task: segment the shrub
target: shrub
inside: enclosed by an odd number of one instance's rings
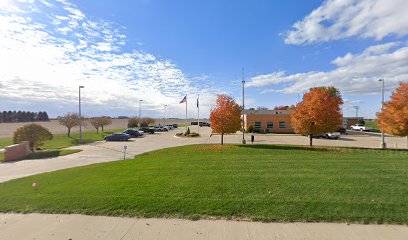
[[[247,129],[247,133],[250,133],[254,131],[254,127],[251,125],[249,125]]]
[[[128,121],[128,128],[135,128],[139,126],[140,120],[139,118],[129,118]]]
[[[140,122],[140,127],[149,127],[147,126],[152,125],[156,122],[155,121],[154,119],[149,117],[144,117],[146,118],[142,118]]]
[[[183,136],[185,134],[181,133],[176,133],[176,136]]]
[[[43,141],[47,140],[51,140],[53,137],[52,133],[46,128],[38,124],[30,124],[19,128],[14,132],[13,141],[15,144],[20,143],[24,141],[28,141],[31,150],[34,150],[34,148],[37,148],[42,145]]]
[[[364,125],[365,125],[365,120],[363,119],[359,119],[358,123]]]
[[[346,133],[346,129],[344,128],[339,128],[338,132],[342,133],[340,134],[345,134]]]
[[[191,137],[197,137],[201,136],[197,133],[195,132],[190,133],[188,136]]]

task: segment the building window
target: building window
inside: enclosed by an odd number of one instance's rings
[[[267,122],[267,128],[269,129],[273,128],[273,122]]]
[[[279,128],[286,128],[286,123],[284,122],[279,122]]]
[[[261,127],[261,122],[255,122],[254,126],[255,125],[254,129],[255,128],[256,129],[260,129]]]

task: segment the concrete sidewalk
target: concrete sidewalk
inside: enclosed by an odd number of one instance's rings
[[[216,220],[205,220],[193,221],[177,219],[148,219],[92,216],[77,215],[21,214],[0,214],[0,240],[7,240],[16,239],[23,240],[27,239],[46,240],[68,239],[77,240],[83,239],[88,240],[100,239],[113,240],[123,240],[138,239],[149,240],[154,239],[179,240],[204,239],[211,240],[232,239],[236,240],[243,239],[248,240],[252,239],[295,240],[349,240],[353,239],[364,240],[406,240],[408,236],[408,227],[400,225],[370,225],[326,223],[268,223]]]

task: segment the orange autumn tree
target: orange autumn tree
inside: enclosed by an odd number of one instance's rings
[[[343,102],[339,91],[334,87],[317,87],[309,89],[311,90],[303,96],[303,101],[297,104],[291,115],[291,121],[295,132],[304,135],[309,135],[311,147],[313,144],[313,136],[337,131],[341,125],[342,121],[342,116],[340,106]]]
[[[377,114],[378,122],[380,128],[383,132],[397,136],[402,136],[400,137],[408,136],[408,83],[403,83],[401,82],[399,87],[393,93],[389,102],[384,102],[384,110]],[[407,139],[407,145],[408,143],[408,137]]]
[[[212,132],[221,134],[221,146],[224,142],[223,138],[225,134],[235,133],[241,129],[241,107],[235,102],[233,98],[227,95],[223,94],[222,95],[218,95],[216,103],[217,103],[216,107],[211,111],[210,118]]]

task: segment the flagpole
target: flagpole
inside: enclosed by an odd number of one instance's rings
[[[185,120],[186,130],[187,132],[187,94],[186,97],[186,102],[185,100],[186,106],[186,115]]]
[[[197,102],[197,109],[198,113],[197,118],[198,134],[200,133],[200,129],[199,122],[200,118],[199,115],[200,117],[199,112],[199,95],[198,93]]]

